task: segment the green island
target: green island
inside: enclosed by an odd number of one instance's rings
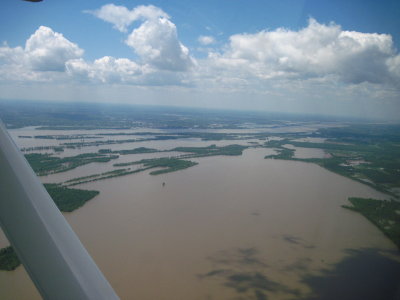
[[[64,186],[72,186],[80,184],[92,182],[117,177],[123,176],[140,172],[145,170],[147,169],[140,169],[132,170],[128,168],[123,168],[125,169],[116,169],[111,171],[105,172],[98,174],[94,174],[86,176],[75,178],[68,180],[63,183]]]
[[[235,144],[231,144],[233,145],[230,145],[218,147],[216,145],[212,145],[205,147],[177,147],[173,149],[169,150],[171,151],[184,152],[193,153],[190,155],[185,156],[187,157],[196,157],[215,156],[219,155],[234,156],[242,155],[243,151],[249,146],[244,146]]]
[[[44,186],[51,197],[59,209],[63,212],[71,212],[78,208],[82,206],[87,202],[99,194],[98,191],[91,190],[73,189],[57,185],[58,184],[44,184]]]
[[[111,149],[100,149],[98,153],[115,153],[123,155],[128,154],[156,153],[157,152],[180,152],[191,153],[191,154],[179,156],[179,158],[200,157],[222,155],[233,156],[237,155],[241,155],[244,149],[249,147],[235,144],[224,146],[218,147],[214,144],[209,146],[203,147],[178,147],[168,150],[159,150],[151,148],[142,147],[131,149],[123,150],[111,151]]]
[[[99,148],[98,153],[105,154],[113,153],[122,155],[133,154],[156,153],[154,152],[164,152],[156,149],[144,147],[139,147],[137,148],[131,149],[117,150],[113,151],[110,149],[100,149]]]
[[[87,139],[92,139],[103,138],[101,137],[90,135],[85,134],[83,135],[35,135],[34,138],[37,139],[46,139],[65,140],[71,140],[78,139],[82,140]]]
[[[176,171],[188,168],[199,164],[196,162],[185,160],[174,158],[168,157],[166,158],[144,159],[139,161],[127,163],[121,163],[113,165],[115,166],[125,166],[130,165],[143,164],[145,168],[141,170],[147,169],[156,168],[163,168],[163,169],[150,172],[151,175],[157,175]]]
[[[40,176],[56,173],[64,172],[78,167],[84,165],[94,162],[109,162],[110,160],[118,158],[118,155],[109,155],[98,153],[90,153],[80,154],[75,156],[62,158],[48,154],[33,153],[31,154],[26,154],[25,156],[35,173]]]
[[[129,168],[125,169],[117,169],[110,171],[98,174],[94,174],[87,176],[77,178],[73,178],[63,183],[64,186],[72,186],[101,180],[108,179],[116,177],[124,176],[132,174],[141,172],[146,170],[149,168],[141,168],[133,170]]]
[[[44,186],[55,203],[59,209],[63,212],[71,212],[78,208],[82,206],[87,202],[99,194],[98,191],[91,190],[73,189],[65,187],[60,186],[56,184],[44,184]],[[9,246],[4,248],[0,249],[0,270],[11,271],[17,268],[21,264],[14,250],[11,246]]]
[[[62,146],[79,147],[89,147],[107,145],[118,144],[131,143],[141,141],[143,140],[133,139],[126,139],[124,140],[109,140],[101,141],[97,140],[88,142],[67,142],[59,144]]]
[[[393,200],[380,200],[365,198],[359,198],[353,197],[348,199],[351,202],[352,206],[342,205],[343,208],[349,209],[360,213],[370,221],[382,231],[388,238],[394,242],[400,250],[400,202]]]
[[[153,153],[158,152],[162,152],[156,149],[143,147],[138,147],[138,148],[123,150],[119,150],[111,152],[113,153],[117,153],[122,155],[133,154]]]
[[[58,152],[54,149],[64,148],[65,147],[57,146],[37,146],[33,147],[24,147],[19,150],[22,152],[31,152],[36,151],[51,150],[55,150],[53,151]],[[66,148],[70,148],[72,147],[68,147]]]

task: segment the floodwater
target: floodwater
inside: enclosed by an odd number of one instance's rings
[[[328,171],[316,165],[301,162],[263,159],[272,149],[247,149],[241,157],[215,157],[197,158],[199,165],[181,171],[154,176],[144,172],[81,185],[76,187],[99,190],[101,194],[77,210],[64,215],[118,294],[122,299],[161,300],[192,299],[196,300],[219,299],[389,299],[385,293],[394,289],[396,278],[400,278],[400,264],[395,245],[361,215],[340,207],[351,196],[386,198],[382,194],[366,186]],[[41,299],[23,268],[19,267],[15,272],[0,272],[0,299]],[[91,169],[102,164],[91,164]],[[1,244],[4,245],[4,237],[0,237]]]
[[[214,144],[219,147],[233,144],[246,145],[263,143],[260,140],[251,138],[243,140],[239,139],[233,140],[222,140],[218,141],[212,140],[203,140],[199,138],[185,138],[166,140],[147,140],[155,137],[152,135],[133,135],[136,133],[151,132],[157,134],[175,135],[178,131],[166,130],[157,130],[150,128],[133,129],[125,130],[104,130],[100,129],[96,130],[35,130],[36,127],[26,127],[24,128],[9,130],[11,136],[20,148],[45,147],[64,146],[64,152],[56,152],[52,149],[44,149],[24,152],[24,154],[33,153],[46,153],[61,157],[73,156],[86,153],[95,153],[100,149],[109,149],[113,151],[132,149],[140,147],[144,147],[156,149],[162,151],[170,150],[178,146],[183,147],[206,147]],[[120,141],[120,143],[99,145],[89,145],[82,147],[76,146],[74,149],[65,147],[67,143],[79,143],[83,142],[87,143],[106,142],[108,141]],[[40,135],[44,136],[48,135],[55,136],[82,136],[82,139],[69,139],[61,140],[53,139],[33,138]],[[192,132],[220,132],[216,130],[197,130]],[[137,140],[133,142],[126,142],[126,140]],[[114,135],[119,133],[125,133],[125,135]],[[232,133],[228,129],[224,133]],[[188,132],[190,131],[179,130],[182,132]],[[105,134],[113,134],[111,135],[103,135]],[[25,138],[28,136],[32,138]]]
[[[294,158],[304,159],[311,158],[323,158],[328,156],[328,155],[323,149],[315,148],[311,148],[297,147],[290,144],[286,144],[282,146],[285,148],[295,150],[294,154]]]

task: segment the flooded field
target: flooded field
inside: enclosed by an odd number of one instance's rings
[[[292,145],[288,144],[289,145],[284,145],[285,148],[295,150],[294,155],[295,158],[323,158],[327,155],[324,150],[316,148],[312,148],[296,147]]]
[[[362,216],[341,207],[352,196],[383,199],[388,197],[360,183],[332,173],[314,164],[263,158],[272,153],[272,149],[252,148],[244,151],[242,156],[216,156],[191,159],[200,164],[181,171],[154,176],[146,172],[79,185],[78,188],[98,190],[100,194],[77,210],[64,215],[118,294],[123,299],[163,300],[192,299],[196,300],[217,299],[386,299],[385,295],[392,295],[400,274],[399,257],[395,245]],[[0,299],[41,299],[23,268],[10,272],[0,272]],[[171,152],[124,155],[116,160],[105,163],[93,163],[62,173],[42,177],[43,182],[60,182],[74,177],[103,172],[112,168],[112,163],[173,155]],[[175,140],[147,142],[140,145],[164,150],[179,146],[207,146],[213,144],[224,145],[249,141],[225,141]],[[305,157],[319,157],[325,153],[319,149],[296,148],[296,154]],[[2,235],[0,241],[1,246],[8,244]]]

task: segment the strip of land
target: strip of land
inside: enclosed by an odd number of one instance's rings
[[[313,135],[327,139],[325,143],[301,142],[287,138],[265,142],[265,147],[277,149],[277,155],[269,155],[264,158],[285,159],[315,163],[329,170],[357,181],[370,186],[379,191],[383,192],[396,198],[400,197],[396,190],[400,188],[400,126],[378,125],[365,125],[340,128],[321,129]],[[322,149],[327,153],[327,157],[323,158],[306,158],[308,159],[294,158],[294,149],[288,149],[286,145],[291,145],[295,147],[314,148]]]
[[[56,156],[54,156],[47,154],[33,153],[25,155],[25,156],[35,173],[40,176],[56,173],[64,172],[78,167],[84,165],[94,162],[108,162],[119,157],[118,155],[113,155],[97,153],[87,153],[74,156],[61,158]]]
[[[348,199],[351,202],[352,206],[344,205],[342,207],[361,213],[365,217],[381,230],[388,238],[394,242],[400,250],[400,202],[392,200],[391,201],[352,197]]]
[[[168,157],[164,158],[146,159],[130,162],[113,164],[117,167],[126,166],[140,166],[134,169],[129,168],[117,169],[108,172],[70,179],[63,184],[67,186],[72,186],[85,183],[117,177],[124,176],[144,171],[155,168],[160,168],[162,169],[150,172],[150,175],[157,175],[182,170],[196,165],[199,163],[191,161],[180,159],[172,157]]]
[[[188,153],[173,157],[146,159],[123,163],[117,163],[112,166],[119,167],[139,166],[138,168],[132,169],[131,168],[117,169],[108,172],[70,179],[63,184],[67,186],[71,186],[110,178],[128,175],[148,170],[154,168],[161,168],[161,170],[152,171],[149,175],[157,175],[182,170],[197,165],[198,163],[186,159],[190,158],[194,158],[211,156],[224,155],[229,156],[242,155],[244,149],[248,148],[247,146],[237,145],[237,144],[219,147],[212,145],[205,147],[177,147],[170,150],[160,151],[154,149],[142,147],[131,150],[123,150],[117,151],[124,153],[128,152],[141,153],[164,152],[181,152]],[[111,150],[100,149],[101,153],[109,153]]]

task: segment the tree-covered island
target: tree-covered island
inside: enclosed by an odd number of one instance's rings
[[[98,153],[88,153],[80,154],[75,156],[67,157],[60,158],[60,157],[47,154],[35,153],[30,154],[26,154],[25,156],[35,173],[40,176],[56,173],[64,172],[78,167],[84,165],[94,162],[108,162],[119,157],[118,155],[114,155]]]

